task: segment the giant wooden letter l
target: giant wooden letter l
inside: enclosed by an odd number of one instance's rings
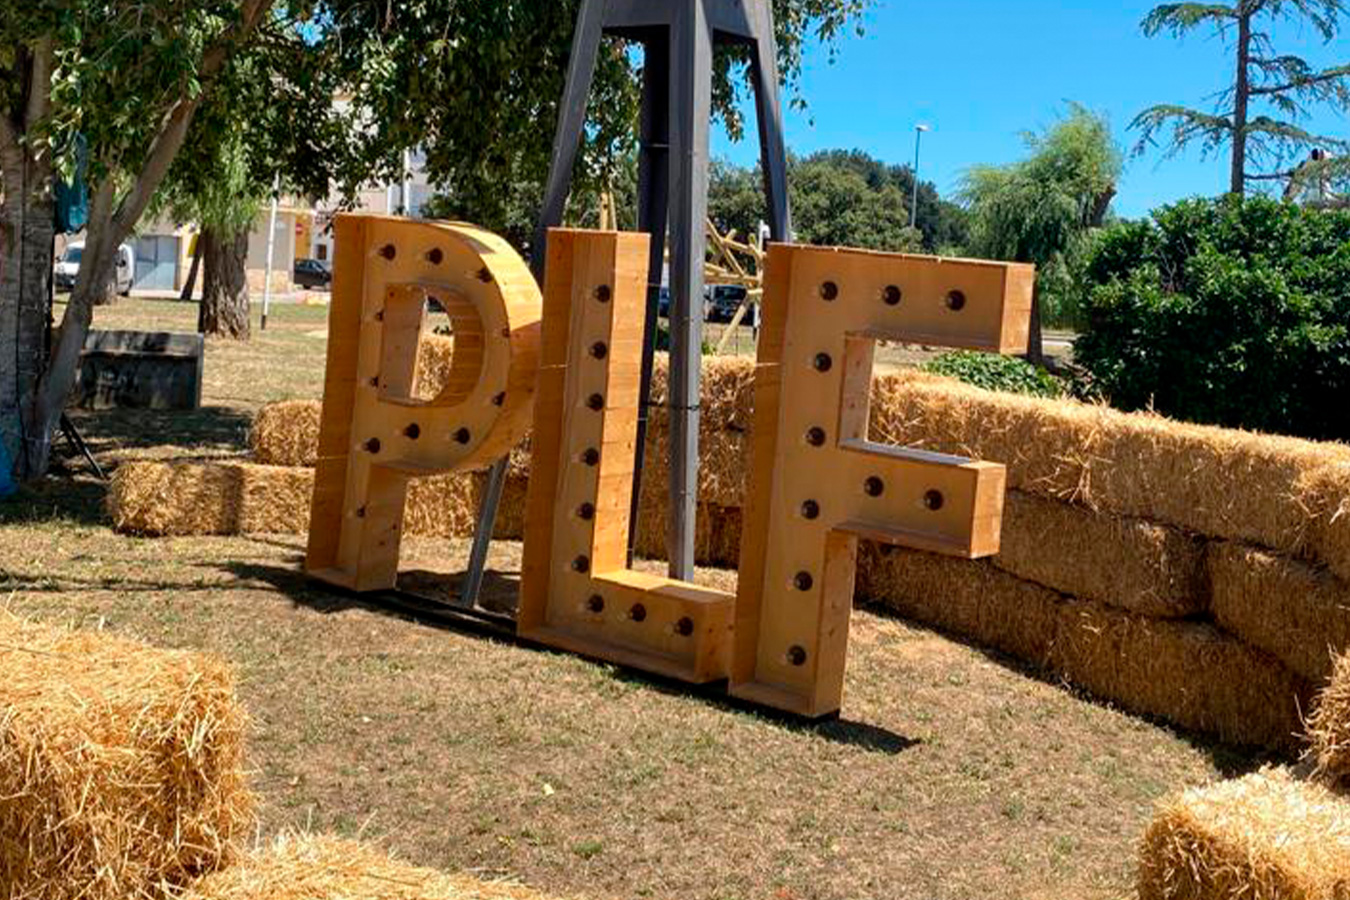
[[[734,695],[807,716],[827,715],[840,709],[858,537],[973,559],[998,552],[1005,476],[1002,465],[880,445],[867,441],[874,343],[879,339],[1002,352],[1025,351],[1034,270],[1028,266],[777,245],[769,253],[755,392],[751,474],[742,539],[731,690]]]

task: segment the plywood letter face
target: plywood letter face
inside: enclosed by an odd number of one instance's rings
[[[396,579],[403,512],[409,478],[483,466],[504,455],[529,432],[538,364],[541,300],[537,285],[519,255],[501,238],[472,226],[372,216],[339,216],[335,226],[336,257],[330,312],[327,368],[306,570],[317,577],[357,591],[393,588]],[[414,396],[419,347],[429,310],[445,311],[453,330],[453,357],[438,395],[426,400]]]
[[[526,514],[525,552],[518,629],[522,638],[693,682],[715,681],[727,677],[733,595],[626,569],[626,557],[637,425],[648,251],[647,235],[555,230],[549,236],[544,303],[543,343]]]
[[[1005,479],[1004,466],[876,444],[867,439],[874,344],[880,339],[1003,352],[1025,351],[1034,271],[1028,266],[777,245],[769,253],[755,392],[751,473],[742,539],[731,691],[736,696],[814,718],[840,709],[858,537],[972,559],[998,551]]]

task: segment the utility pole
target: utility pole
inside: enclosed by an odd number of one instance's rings
[[[266,269],[264,289],[263,310],[261,320],[261,330],[266,330],[270,308],[270,303],[272,291],[272,278],[278,209],[279,187],[279,174],[274,179],[270,209],[266,256]]]
[[[910,228],[914,228],[917,224],[917,204],[919,184],[920,147],[922,134],[930,130],[930,126],[923,124],[916,125],[915,160],[913,174],[913,189],[912,194]]]

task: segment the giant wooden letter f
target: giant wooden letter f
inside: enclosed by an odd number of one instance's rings
[[[1033,269],[1026,266],[775,245],[769,253],[755,392],[751,474],[742,540],[731,689],[734,695],[807,716],[827,715],[840,709],[858,537],[972,559],[998,552],[1005,477],[1003,465],[875,444],[867,440],[874,344],[879,339],[1003,352],[1025,351]]]

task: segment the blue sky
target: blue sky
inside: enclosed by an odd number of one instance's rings
[[[865,37],[846,36],[834,65],[820,47],[810,47],[800,86],[810,105],[806,112],[786,111],[788,146],[800,155],[827,148],[862,149],[890,163],[913,162],[915,123],[927,123],[934,129],[923,137],[921,177],[935,182],[944,197],[953,191],[962,172],[972,164],[1009,162],[1022,155],[1021,132],[1051,124],[1068,99],[1107,114],[1121,144],[1130,151],[1137,137],[1125,129],[1138,111],[1154,103],[1171,102],[1208,108],[1207,97],[1225,86],[1232,67],[1221,40],[1196,33],[1183,40],[1143,37],[1138,25],[1153,3],[1100,1],[988,0],[881,0],[865,15]],[[1129,161],[1115,206],[1119,215],[1140,216],[1155,206],[1187,196],[1219,194],[1227,188],[1226,159],[1201,160],[1198,150],[1166,161],[1157,150]],[[1350,31],[1331,47],[1301,26],[1280,23],[1273,28],[1278,50],[1305,55],[1313,64],[1350,59]],[[735,145],[718,128],[714,133],[712,153],[749,165],[758,155],[752,121],[745,140]],[[1315,129],[1350,137],[1350,120],[1326,111],[1310,122]]]

